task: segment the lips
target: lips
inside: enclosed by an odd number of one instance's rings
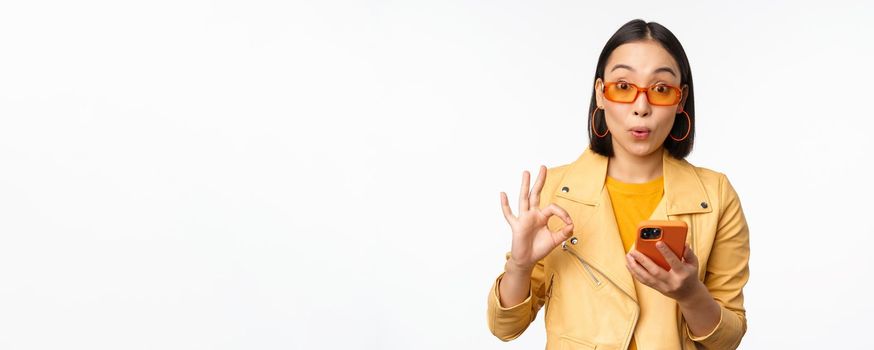
[[[650,134],[650,130],[649,128],[641,127],[635,127],[630,130],[630,132],[635,138],[640,139],[645,139]]]

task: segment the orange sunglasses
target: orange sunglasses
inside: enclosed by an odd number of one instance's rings
[[[681,89],[675,86],[663,84],[660,83],[641,88],[632,83],[621,81],[605,83],[603,92],[605,98],[613,102],[626,103],[633,103],[641,92],[645,92],[648,102],[653,105],[660,106],[669,106],[674,105],[680,102],[682,95]]]

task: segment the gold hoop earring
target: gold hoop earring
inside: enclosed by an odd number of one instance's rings
[[[602,138],[609,134],[609,127],[607,130],[604,134],[598,134],[595,125],[594,121],[595,119],[595,114],[599,109],[601,107],[596,107],[596,108],[593,112],[591,118],[592,124],[592,130],[595,135],[600,138]],[[605,118],[605,125],[606,123],[606,116]]]
[[[691,130],[691,119],[689,115],[686,111],[682,110],[680,112],[686,115],[688,128],[686,133],[682,138],[678,139],[669,133],[669,135],[674,141],[679,142],[685,140],[688,136]]]

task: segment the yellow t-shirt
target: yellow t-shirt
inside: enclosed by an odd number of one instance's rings
[[[629,183],[621,182],[607,175],[605,183],[613,205],[613,210],[626,254],[636,241],[637,227],[640,221],[649,219],[664,194],[663,181],[663,175],[646,183]],[[633,335],[628,349],[637,350]]]

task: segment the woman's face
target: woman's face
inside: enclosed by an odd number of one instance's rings
[[[629,43],[618,46],[608,58],[604,74],[605,80],[597,79],[595,84],[597,104],[604,108],[607,126],[611,134],[614,152],[645,156],[661,148],[673,125],[676,115],[681,111],[686,99],[688,88],[680,85],[681,79],[678,65],[669,52],[654,41],[649,40]],[[644,87],[659,83],[680,87],[682,91],[682,99],[678,104],[670,106],[656,106],[649,103],[645,93],[640,93],[632,103],[613,102],[605,98],[603,92],[603,83],[621,81]],[[640,133],[636,130],[649,130]]]

